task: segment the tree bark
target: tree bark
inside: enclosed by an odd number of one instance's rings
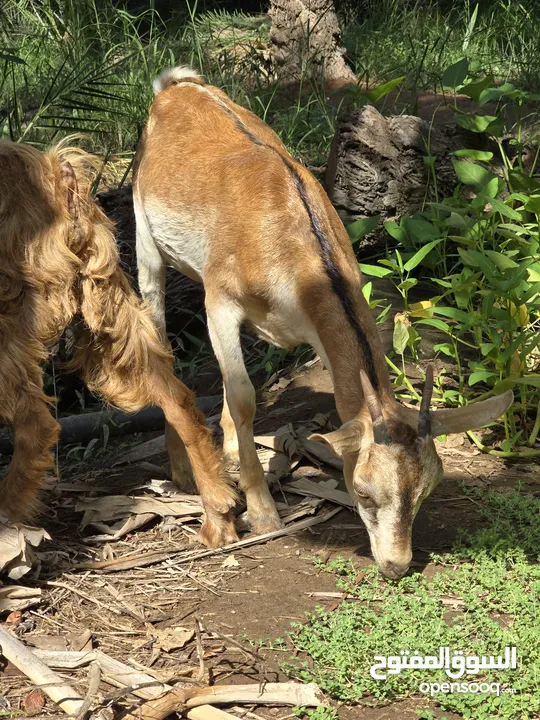
[[[372,105],[350,111],[338,124],[331,149],[324,182],[325,188],[343,222],[349,224],[360,218],[382,215],[382,220],[394,220],[420,211],[427,201],[439,199],[451,195],[457,183],[452,164],[452,152],[461,147],[474,147],[474,137],[464,142],[463,134],[454,128],[445,126],[438,128],[415,116],[398,116],[384,117]],[[359,251],[385,247],[387,236],[381,223],[377,229],[360,242]],[[437,187],[425,158],[434,157]]]
[[[357,78],[344,59],[345,50],[341,43],[341,35],[338,20],[332,0],[271,0],[269,14],[272,20],[270,35],[273,59],[278,67],[281,78],[286,82],[292,83],[306,77],[317,77],[331,84],[341,81],[356,82]]]

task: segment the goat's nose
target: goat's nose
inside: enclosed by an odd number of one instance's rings
[[[389,578],[395,580],[399,579],[405,575],[409,568],[409,564],[401,564],[389,561],[381,566],[381,570],[384,575]]]

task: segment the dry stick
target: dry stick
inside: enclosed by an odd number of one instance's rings
[[[83,705],[83,698],[74,688],[64,682],[62,678],[53,671],[20,641],[0,627],[0,644],[2,655],[26,675],[32,682],[46,693],[67,715],[78,715]]]
[[[123,720],[162,720],[174,712],[184,707],[191,708],[213,704],[254,704],[285,705],[310,707],[324,705],[324,698],[317,684],[291,683],[266,683],[264,687],[257,683],[246,685],[228,685],[197,688],[174,688],[163,697],[147,702],[135,710],[133,714],[126,715]]]
[[[238,720],[238,717],[222,710],[209,705],[202,705],[190,710],[187,714],[187,718],[190,720]]]
[[[199,671],[196,678],[199,682],[203,680],[205,676],[204,649],[202,643],[201,626],[199,621],[197,617],[195,617],[195,622],[196,644],[197,651],[199,662]]]
[[[102,610],[106,607],[100,601],[85,593],[76,588],[64,583],[57,581],[45,581],[43,584],[48,587],[57,587],[62,588],[69,591],[94,604]],[[114,613],[114,614],[121,615],[123,614],[115,608],[111,604],[107,605],[107,609]]]
[[[190,553],[175,560],[175,564],[183,563],[214,555],[223,554],[241,548],[258,544],[302,530],[327,521],[343,509],[338,507],[320,515],[307,518],[284,528],[245,539],[217,548],[199,552]],[[112,572],[130,569],[134,567],[143,567],[160,562],[184,551],[179,549],[165,552],[149,553],[145,555],[127,559],[120,558],[89,563],[74,564],[70,569],[94,569]]]
[[[77,717],[77,720],[85,720],[94,699],[98,693],[101,679],[101,671],[97,661],[93,661],[90,666],[88,674],[88,690],[85,698]]]

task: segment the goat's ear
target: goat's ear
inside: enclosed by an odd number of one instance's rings
[[[320,434],[316,433],[309,436],[308,440],[325,444],[332,448],[337,455],[342,456],[345,454],[359,452],[361,443],[361,431],[357,424],[350,422],[344,424],[340,429],[326,434]]]
[[[453,433],[457,433],[480,428],[494,421],[504,414],[508,408],[512,405],[514,398],[513,392],[510,390],[502,394],[459,408],[431,412],[432,436]]]
[[[458,433],[483,427],[499,418],[512,405],[514,398],[512,391],[508,390],[504,393],[464,407],[433,411],[430,415],[431,423],[431,433],[434,437],[447,434]],[[418,411],[398,405],[398,413],[403,421],[416,428],[418,424]]]
[[[76,175],[72,165],[67,161],[63,161],[60,167],[62,185],[65,193],[68,211],[74,221],[78,220],[80,216],[80,208],[78,186]]]

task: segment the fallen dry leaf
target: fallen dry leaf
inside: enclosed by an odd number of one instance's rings
[[[30,571],[35,559],[35,555],[32,548],[38,546],[44,539],[51,539],[49,534],[43,528],[36,528],[20,524],[14,524],[6,522],[0,522],[0,573],[4,573],[13,580],[18,580]]]
[[[0,586],[0,613],[22,610],[39,602],[41,598],[41,589],[13,585],[11,586]]]
[[[39,689],[35,689],[25,696],[23,703],[24,710],[28,713],[29,716],[35,715],[39,713],[44,708],[46,701],[46,697],[44,693]]]
[[[279,381],[274,384],[269,388],[268,392],[275,392],[281,389],[285,389],[287,387],[291,384],[292,380],[284,377],[282,377]]]
[[[175,628],[157,629],[153,629],[152,634],[156,639],[158,644],[164,652],[169,652],[173,650],[182,648],[196,635],[194,630],[181,627],[173,627]]]
[[[239,561],[235,558],[233,554],[227,556],[225,560],[222,562],[221,567],[224,568],[238,567],[240,565]]]

